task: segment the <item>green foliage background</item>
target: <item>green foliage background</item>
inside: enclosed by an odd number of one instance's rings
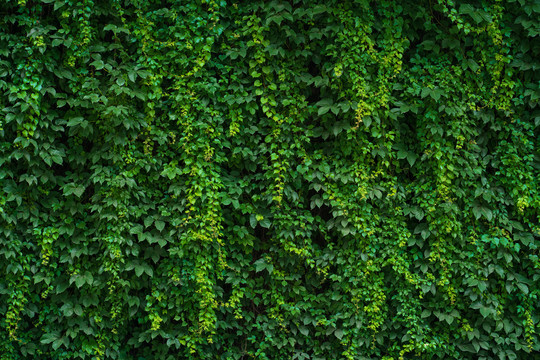
[[[526,359],[539,357],[540,125],[540,4],[538,0],[267,1],[31,0],[0,2],[0,359]]]

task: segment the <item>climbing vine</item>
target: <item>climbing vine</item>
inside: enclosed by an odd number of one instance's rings
[[[316,1],[261,1],[19,0],[0,3],[0,272],[0,359],[7,359],[438,359],[526,359],[539,353],[540,215],[540,74],[540,7],[536,0]]]

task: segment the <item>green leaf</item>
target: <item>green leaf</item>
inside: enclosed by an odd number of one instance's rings
[[[250,217],[250,225],[253,229],[254,228],[257,226],[257,222],[258,222],[256,218],[256,215],[255,214],[251,214]]]
[[[266,269],[267,265],[264,259],[260,259],[254,262],[255,267],[255,271],[258,272],[262,271],[262,270]]]
[[[480,67],[476,62],[474,59],[468,59],[467,62],[468,66],[472,71],[476,72]]]
[[[154,223],[155,226],[157,230],[161,232],[164,228],[165,226],[165,222],[164,222],[160,220],[156,220]]]
[[[483,306],[481,307],[480,308],[480,312],[485,319],[487,317],[492,313],[492,309],[491,309],[487,307]]]
[[[269,228],[271,224],[270,220],[266,218],[263,219],[263,220],[258,223],[264,228]]]
[[[414,165],[418,157],[416,154],[409,152],[407,154],[407,160],[412,168],[413,164]]]
[[[59,338],[59,332],[55,331],[50,333],[45,333],[41,338],[40,342],[43,344],[48,344],[53,342]]]
[[[65,282],[60,282],[56,287],[56,293],[59,294],[63,293],[69,286],[69,283]]]
[[[139,265],[135,266],[135,273],[137,277],[139,277],[143,274],[144,270],[145,270],[143,266]]]
[[[493,214],[491,210],[487,208],[483,207],[480,210],[482,214],[488,221],[491,221],[493,217]]]
[[[67,126],[72,127],[81,124],[84,120],[84,118],[82,117],[74,117],[68,121]]]
[[[76,284],[77,288],[81,288],[85,283],[86,282],[84,277],[79,275],[78,274],[75,278],[75,286]]]
[[[148,216],[144,219],[144,223],[145,227],[149,227],[150,225],[154,223],[154,218],[150,216]]]
[[[517,281],[516,286],[526,295],[530,294],[529,293],[529,289],[528,286],[522,283],[518,282]]]
[[[318,115],[323,115],[329,112],[331,108],[330,106],[324,106],[320,107],[318,111]]]
[[[59,339],[55,340],[52,344],[52,346],[53,350],[57,350],[63,343],[62,339]]]
[[[90,65],[95,67],[96,70],[100,70],[104,68],[105,65],[103,61],[101,60],[96,60],[91,63],[90,64]]]

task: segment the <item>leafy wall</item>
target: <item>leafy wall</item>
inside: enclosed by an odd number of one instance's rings
[[[540,132],[540,3],[536,0],[268,1],[4,0],[0,9],[0,359],[532,359],[539,354]]]

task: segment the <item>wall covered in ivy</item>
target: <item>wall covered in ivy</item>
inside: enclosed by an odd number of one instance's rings
[[[382,0],[374,1],[292,0],[288,1],[162,0],[4,0],[0,2],[0,359],[7,359],[321,359],[532,359],[540,353],[540,264],[537,252],[540,244],[540,4],[538,0]]]

